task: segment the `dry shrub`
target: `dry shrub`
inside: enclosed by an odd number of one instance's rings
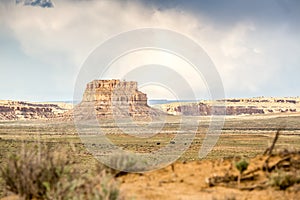
[[[59,200],[70,199],[119,199],[119,189],[114,179],[104,171],[97,174],[92,174],[92,172],[83,174],[73,168],[70,157],[66,151],[62,150],[58,151],[54,151],[45,145],[41,147],[37,145],[33,147],[27,147],[22,150],[19,155],[13,153],[6,162],[8,163],[1,168],[1,175],[7,190],[19,195],[25,199],[55,199]]]
[[[278,170],[278,171],[272,174],[271,175],[269,179],[269,185],[273,187],[277,188],[281,190],[284,190],[291,186],[295,184],[300,183],[300,178],[299,174],[290,172],[286,172],[281,170]]]
[[[112,156],[111,156],[109,162],[110,160],[110,163],[111,167],[106,166],[105,169],[107,171],[113,175],[114,177],[118,177],[126,174],[129,172],[140,172],[147,171],[147,162],[149,161],[141,159],[139,156],[138,156],[130,154],[116,154]]]
[[[71,199],[78,200],[85,199],[110,200],[114,200],[121,199],[120,194],[119,188],[116,182],[111,175],[106,173],[106,171],[102,171],[101,173],[97,174],[84,174],[79,177],[75,178],[69,175],[64,176],[53,188],[48,187],[47,198],[48,199],[64,200]]]
[[[1,176],[5,183],[7,190],[25,197],[25,199],[32,199],[33,197],[41,199],[45,196],[47,189],[45,184],[49,184],[52,185],[57,183],[65,170],[65,166],[69,164],[67,160],[61,159],[61,157],[55,155],[50,149],[43,146],[43,150],[41,150],[36,146],[28,148],[24,148],[19,155],[15,154],[10,155],[6,165],[1,168]]]

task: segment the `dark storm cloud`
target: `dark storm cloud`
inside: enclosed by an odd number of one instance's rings
[[[256,22],[269,25],[283,23],[288,23],[298,25],[300,24],[300,1],[294,0],[263,0],[265,1],[257,0],[229,0],[225,1],[221,0],[212,0],[208,1],[196,0],[185,1],[177,0],[167,0],[163,1],[157,0],[143,2],[149,6],[154,6],[161,10],[173,8],[180,10],[188,10],[195,14],[204,15],[214,23],[222,25],[229,25],[233,24],[242,20],[252,20]]]
[[[54,6],[53,2],[50,0],[16,0],[16,4],[23,4],[25,6],[36,6],[44,8],[53,8]]]

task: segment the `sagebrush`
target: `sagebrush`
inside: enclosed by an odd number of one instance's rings
[[[111,200],[120,199],[120,194],[117,182],[105,170],[83,173],[73,167],[73,163],[67,151],[62,149],[58,150],[54,150],[45,145],[35,145],[30,147],[24,147],[22,151],[18,154],[13,154],[9,156],[5,164],[1,168],[1,177],[7,190],[16,194],[25,199],[55,199],[59,200],[72,199],[104,199]]]

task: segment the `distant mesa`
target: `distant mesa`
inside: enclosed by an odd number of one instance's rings
[[[69,104],[61,103],[33,103],[21,101],[0,100],[0,120],[24,120],[41,119],[45,119],[56,118],[56,117],[61,115],[73,107]]]
[[[0,100],[0,120],[21,120],[44,119],[56,119],[66,121],[77,119],[81,120],[86,119],[116,118],[145,119],[153,119],[160,116],[165,115],[202,116],[219,115],[244,115],[267,114],[275,115],[280,114],[299,113],[300,109],[300,97],[292,97],[272,98],[268,97],[246,98],[236,98],[213,101],[205,100],[197,102],[181,102],[179,101],[171,103],[165,100],[155,100],[152,104],[152,108],[147,104],[148,100],[146,94],[138,90],[138,84],[134,81],[122,81],[114,79],[115,80],[95,80],[88,83],[84,92],[81,102],[73,108],[73,104],[59,103],[33,103],[21,101]]]
[[[137,87],[137,82],[133,81],[128,81],[130,82],[125,81],[115,80],[95,80],[87,84],[86,88],[84,93],[82,102],[95,102],[99,103],[103,105],[117,105],[128,104],[131,106],[137,105],[144,106],[148,107],[147,102],[147,95],[139,91]]]
[[[220,100],[214,101],[204,100],[197,102],[192,103],[182,102],[166,104],[155,106],[168,114],[177,115],[197,116],[216,115],[243,115],[266,114],[293,113],[299,112],[300,108],[300,98],[292,97],[275,98],[267,97],[258,97],[254,98],[236,98]],[[218,104],[222,104],[219,107]]]
[[[74,117],[77,119],[104,118],[128,117],[137,118],[149,117],[158,116],[165,113],[161,111],[150,107],[147,103],[147,95],[138,90],[138,86],[137,82],[133,81],[122,81],[115,79],[111,80],[95,80],[87,84],[81,103],[77,105],[74,109]]]

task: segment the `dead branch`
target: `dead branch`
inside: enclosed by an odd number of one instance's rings
[[[269,172],[274,170],[275,169],[281,164],[286,161],[290,161],[291,157],[292,156],[287,156],[283,158],[270,167],[269,168],[268,170]]]
[[[228,175],[228,174],[224,176],[216,176],[210,177],[206,179],[206,182],[210,187],[224,183],[235,182],[238,180],[238,176],[234,175]],[[241,181],[253,180],[259,176],[254,174],[250,176],[245,176],[241,177]]]
[[[272,152],[278,139],[280,132],[282,129],[283,128],[278,128],[280,129],[277,129],[276,133],[271,146],[266,149],[263,155],[268,155],[268,156],[264,163],[263,168],[264,170],[269,171],[269,160],[272,154]]]
[[[250,175],[248,174],[252,174],[256,172],[261,170],[261,167],[258,167],[248,172],[243,174],[245,176]]]
[[[283,129],[281,128],[279,129],[278,129],[276,133],[272,143],[270,147],[267,148],[263,154],[264,155],[268,155],[266,154],[271,155],[277,141],[281,130]]]
[[[210,177],[206,179],[206,183],[211,187],[217,185],[221,183],[227,183],[232,181],[236,181],[238,177],[239,176],[231,175],[226,174],[225,176],[216,176],[216,175],[212,177]]]
[[[267,184],[266,183],[262,183],[260,184],[256,184],[251,186],[245,187],[241,187],[240,190],[252,191],[253,190],[262,190],[266,188],[267,188]]]

